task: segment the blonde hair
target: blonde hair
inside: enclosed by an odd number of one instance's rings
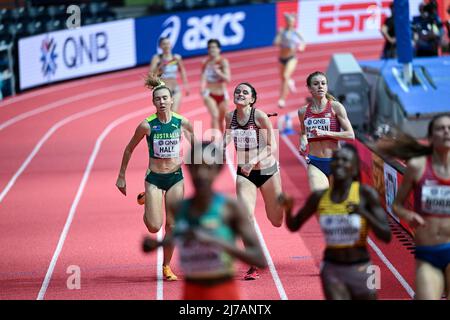
[[[159,77],[158,75],[152,72],[149,72],[146,77],[144,81],[147,88],[153,91],[153,96],[155,92],[156,91],[162,89],[166,89],[169,91],[171,98],[172,96],[172,91],[166,85]]]

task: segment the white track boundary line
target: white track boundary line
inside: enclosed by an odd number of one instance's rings
[[[105,130],[101,134],[97,140],[93,151],[89,159],[88,164],[84,172],[82,180],[80,184],[73,202],[70,209],[69,214],[60,237],[55,251],[38,295],[36,300],[43,300],[55,268],[58,259],[61,252],[71,224],[73,220],[76,210],[80,201],[92,169],[94,163],[100,149],[102,143],[109,133],[113,129],[120,124],[135,117],[140,116],[148,112],[147,107],[121,117],[109,124]]]
[[[266,259],[268,263],[269,269],[277,289],[279,295],[281,300],[288,300],[288,298],[284,288],[272,259],[264,238],[257,221],[255,216],[254,222],[255,230],[262,248]],[[228,167],[232,177],[235,182],[237,178],[236,171],[229,157],[228,150],[225,151],[226,157],[227,167]]]
[[[142,99],[148,96],[148,93],[140,93],[129,97],[116,100],[100,105],[94,108],[79,112],[71,115],[59,121],[50,128],[39,141],[17,171],[9,181],[5,188],[4,188],[0,194],[0,204],[13,186],[17,180],[27,167],[47,140],[60,128],[69,123],[73,121],[92,114],[114,107],[122,105],[122,104]]]
[[[411,298],[414,298],[415,294],[414,290],[411,287],[408,283],[400,273],[393,265],[389,260],[382,252],[376,244],[372,241],[370,237],[368,237],[368,243],[375,252],[394,276],[399,282]],[[297,150],[291,141],[285,135],[281,135],[282,139],[291,151],[306,169],[306,163],[304,159],[299,155]]]
[[[163,283],[163,278],[162,269],[164,254],[164,250],[162,247],[158,247],[157,252],[157,281],[156,296],[156,300],[163,300],[163,292],[164,294],[163,288],[164,284]],[[162,229],[164,228],[162,228],[158,231],[157,236],[157,241],[162,241],[163,239],[163,234]]]
[[[88,164],[84,172],[82,180],[80,184],[73,202],[70,209],[69,214],[60,237],[55,251],[38,295],[37,300],[43,300],[44,298],[50,282],[58,259],[61,252],[75,214],[91,172],[93,166],[102,144],[104,140],[114,128],[131,119],[148,113],[148,107],[145,107],[139,110],[120,117],[108,125],[98,138],[93,151],[89,159]],[[186,113],[186,117],[200,114],[206,112],[206,108],[197,108],[190,112]],[[161,289],[157,293],[157,298],[160,294],[162,300],[162,282],[156,286],[161,287]],[[161,270],[157,267],[157,276],[159,277],[162,273],[162,260],[161,263]],[[159,263],[159,256],[158,261]]]

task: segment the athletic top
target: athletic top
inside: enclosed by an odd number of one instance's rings
[[[366,219],[362,216],[358,214],[350,214],[350,213],[347,207],[350,204],[354,204],[358,205],[360,202],[360,183],[355,181],[352,184],[350,188],[348,198],[340,203],[334,203],[331,199],[331,190],[329,189],[324,193],[320,200],[318,208],[319,223],[326,239],[327,248],[342,248],[365,247],[368,233],[368,228]]]
[[[161,78],[164,79],[175,79],[177,78],[178,66],[178,60],[173,55],[171,59],[165,59],[161,53],[159,56],[159,60],[158,67],[162,72]]]
[[[239,151],[248,151],[259,147],[259,129],[256,124],[255,119],[255,110],[252,106],[250,115],[248,120],[246,124],[242,126],[238,123],[237,116],[237,110],[234,111],[230,125],[231,133],[233,137],[234,141],[235,149]]]
[[[149,154],[151,158],[180,158],[180,150],[182,134],[181,133],[181,124],[183,117],[175,112],[172,112],[171,122],[166,123],[162,123],[158,118],[156,113],[146,119],[150,126],[150,135],[146,136],[149,149]]]
[[[280,46],[283,48],[288,48],[293,49],[297,47],[301,42],[301,38],[295,30],[290,30],[284,29],[281,33],[281,37]]]
[[[233,257],[217,246],[200,242],[194,239],[186,239],[182,236],[185,232],[194,228],[201,228],[213,236],[233,244],[235,243],[235,235],[231,228],[224,222],[223,211],[226,201],[225,195],[215,193],[207,211],[201,215],[196,217],[191,216],[189,212],[192,199],[183,200],[179,209],[175,216],[175,221],[174,234],[179,250],[180,265],[186,278],[202,280],[207,279],[214,279],[234,275],[233,261]]]
[[[340,132],[341,130],[340,124],[338,119],[332,108],[330,99],[325,108],[322,112],[318,113],[313,113],[312,111],[311,104],[308,104],[304,117],[304,124],[308,141],[334,140],[328,137],[317,137],[310,132],[314,129],[320,129],[325,131]]]
[[[420,180],[413,187],[415,206],[415,211],[419,214],[450,218],[450,179],[444,180],[436,175],[432,167],[432,160],[431,156],[428,156],[426,162],[426,166],[423,174]]]
[[[212,60],[209,59],[205,61],[202,67],[202,71],[205,75],[206,77],[206,81],[209,83],[220,83],[224,81],[217,73],[214,66],[218,65],[223,72],[223,58],[220,58],[219,60],[214,63],[208,63]]]

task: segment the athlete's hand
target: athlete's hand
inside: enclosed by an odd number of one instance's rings
[[[304,139],[300,139],[299,154],[304,157],[307,158],[307,151],[308,145],[308,141]]]
[[[116,186],[119,190],[120,192],[126,196],[126,182],[125,178],[118,177],[116,182]]]
[[[278,202],[280,205],[281,206],[285,208],[285,210],[290,212],[291,211],[293,207],[294,201],[292,197],[284,193],[281,193],[278,198]]]
[[[204,228],[198,227],[196,229],[195,227],[192,231],[193,238],[202,243],[208,244],[212,243],[216,240],[215,237],[208,232],[203,229]]]
[[[245,165],[241,167],[241,171],[244,175],[248,177],[253,168],[253,165],[249,163],[245,164]]]
[[[184,86],[185,96],[189,96],[190,94],[190,88],[188,84],[185,84]]]
[[[305,51],[306,45],[305,43],[301,43],[298,48],[299,51],[301,52]]]
[[[324,137],[328,135],[328,131],[323,130],[319,129],[312,129],[311,132],[314,136],[319,137]]]
[[[406,219],[407,223],[413,228],[415,228],[420,227],[425,225],[425,221],[422,216],[414,212],[413,214],[409,215]]]

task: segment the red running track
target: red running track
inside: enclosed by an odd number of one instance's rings
[[[147,160],[147,152],[144,142],[136,149],[127,171],[128,197],[123,197],[114,186],[123,150],[139,122],[153,112],[150,92],[144,88],[142,80],[148,68],[141,67],[33,90],[0,103],[0,232],[0,299],[180,299],[182,281],[169,283],[160,281],[158,270],[160,254],[144,255],[140,250],[140,243],[146,232],[142,219],[143,209],[135,203],[135,195],[143,189],[143,181]],[[266,219],[262,199],[258,196],[256,220],[271,267],[262,272],[260,280],[247,282],[240,280],[247,266],[238,263],[236,276],[246,299],[323,299],[319,277],[319,269],[324,243],[318,224],[313,218],[298,234],[291,233],[284,227],[274,229]],[[300,56],[299,65],[294,75],[299,91],[288,98],[287,107],[280,112],[276,106],[279,82],[276,48],[271,47],[224,54],[230,60],[232,75],[230,90],[239,82],[248,81],[259,91],[257,107],[267,112],[291,113],[302,105],[307,94],[304,84],[307,74],[316,70],[326,70],[332,53],[351,52],[359,59],[376,59],[381,49],[381,41],[362,41],[323,45],[311,45]],[[371,250],[374,264],[380,267],[381,282],[378,296],[382,299],[409,299],[412,293],[414,265],[413,257],[395,237],[390,245],[382,245],[372,237]],[[309,194],[304,166],[296,153],[298,136],[288,136],[278,140],[283,188],[295,197],[298,208]],[[199,95],[200,57],[185,60],[192,94],[184,98],[180,113],[205,129],[209,127],[209,117]],[[234,197],[234,166],[224,167],[216,188]],[[81,271],[80,289],[68,289],[74,265]],[[192,186],[186,177],[186,195],[192,193]],[[179,271],[176,253],[172,269]],[[203,129],[197,127],[198,135]]]

